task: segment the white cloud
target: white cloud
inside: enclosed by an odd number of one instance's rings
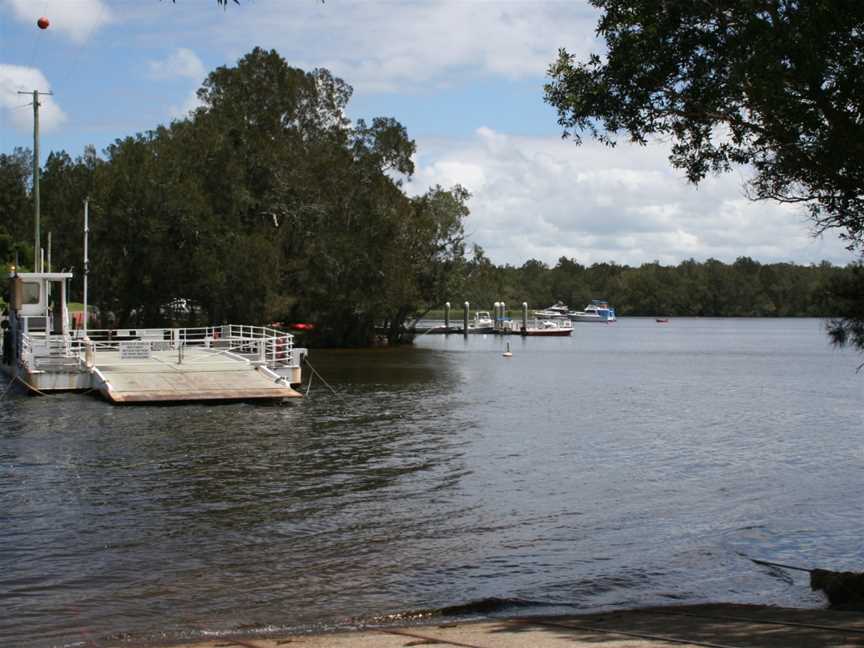
[[[203,104],[197,97],[197,88],[207,75],[207,71],[203,63],[193,50],[186,48],[179,48],[162,60],[152,60],[148,62],[148,77],[155,80],[189,79],[195,82],[195,87],[186,97],[181,105],[172,105],[168,107],[168,115],[173,119],[181,119],[187,117],[189,113]]]
[[[453,77],[476,74],[518,79],[542,77],[561,46],[583,56],[595,45],[593,30],[598,13],[586,3],[513,0],[506,2],[474,2],[458,0],[364,2],[359,0],[324,4],[294,5],[287,11],[283,0],[259,0],[252,11],[235,13],[220,29],[221,40],[237,50],[247,50],[248,34],[255,34],[256,43],[277,49],[291,64],[304,68],[325,67],[363,91],[423,90],[451,85]]]
[[[203,102],[197,97],[197,90],[191,92],[181,106],[172,105],[169,109],[169,116],[173,119],[182,119],[188,117],[190,112],[191,112],[203,105]]]
[[[692,257],[701,260],[712,257],[729,262],[744,254],[764,262],[778,261],[817,262],[825,258],[841,265],[852,260],[835,236],[812,239],[809,223],[800,210],[768,202],[753,203],[742,196],[743,177],[737,173],[710,178],[695,188],[667,163],[668,147],[658,144],[642,147],[623,143],[612,149],[590,141],[581,146],[556,138],[534,138],[510,136],[481,127],[470,140],[418,141],[417,173],[406,189],[418,194],[434,183],[447,187],[460,183],[473,193],[466,228],[473,242],[479,243],[496,263],[521,264],[532,257],[554,265],[561,256],[572,257],[584,263],[611,261],[635,265],[656,260],[668,265]]]
[[[19,95],[18,91],[30,93],[34,90],[45,92],[50,91],[50,84],[39,69],[5,64],[0,64],[0,110],[4,111],[9,122],[19,131],[32,132],[33,124],[32,95]],[[53,96],[39,96],[40,108],[39,114],[41,131],[49,132],[65,122],[67,117],[54,100]]]
[[[77,43],[83,43],[98,29],[112,20],[113,15],[104,0],[41,0],[37,3],[33,0],[6,0],[7,5],[10,6],[16,18],[25,23],[31,23],[36,30],[36,21],[43,16],[48,18],[50,22],[49,31],[55,31],[65,35]]]
[[[181,78],[188,78],[198,82],[202,81],[206,75],[206,70],[202,61],[192,50],[185,48],[179,48],[165,59],[156,61],[150,61],[148,65],[150,78],[158,80]]]

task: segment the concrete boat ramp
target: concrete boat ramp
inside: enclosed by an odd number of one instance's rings
[[[365,629],[357,631],[325,634],[241,639],[227,637],[198,643],[186,643],[174,648],[402,648],[427,646],[474,648],[661,648],[681,646],[719,648],[835,648],[864,646],[864,617],[861,613],[730,604],[700,605],[650,608],[594,614],[548,617],[520,617],[482,621]]]

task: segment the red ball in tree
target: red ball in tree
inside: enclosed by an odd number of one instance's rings
[[[50,22],[47,17],[42,16],[44,17],[40,17],[37,21],[37,25],[40,29],[44,29],[43,30],[48,28],[50,24]]]

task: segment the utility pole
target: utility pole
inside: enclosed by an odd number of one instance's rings
[[[33,163],[33,188],[35,219],[35,237],[34,260],[35,271],[38,272],[44,271],[44,267],[40,267],[41,250],[40,231],[40,199],[39,184],[40,166],[39,135],[39,95],[53,95],[53,92],[40,92],[35,90],[32,91],[34,115],[34,140]],[[28,95],[32,93],[19,91],[18,94]]]
[[[89,264],[88,242],[89,236],[89,196],[84,201],[84,268],[83,301],[83,325],[84,337],[87,338],[88,314],[88,286]]]

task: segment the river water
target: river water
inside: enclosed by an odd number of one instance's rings
[[[801,575],[755,566],[747,557],[839,569],[861,569],[864,468],[864,373],[854,372],[864,357],[829,347],[820,320],[673,319],[668,325],[631,317],[613,325],[576,324],[572,338],[423,336],[413,348],[315,352],[309,359],[338,395],[316,377],[306,400],[278,406],[239,404],[115,408],[91,396],[72,394],[35,398],[12,394],[0,403],[0,643],[15,647],[146,645],[174,640],[351,626],[396,613],[498,599],[492,614],[567,612],[679,602],[726,601],[821,606]],[[514,357],[501,357],[508,341]]]

